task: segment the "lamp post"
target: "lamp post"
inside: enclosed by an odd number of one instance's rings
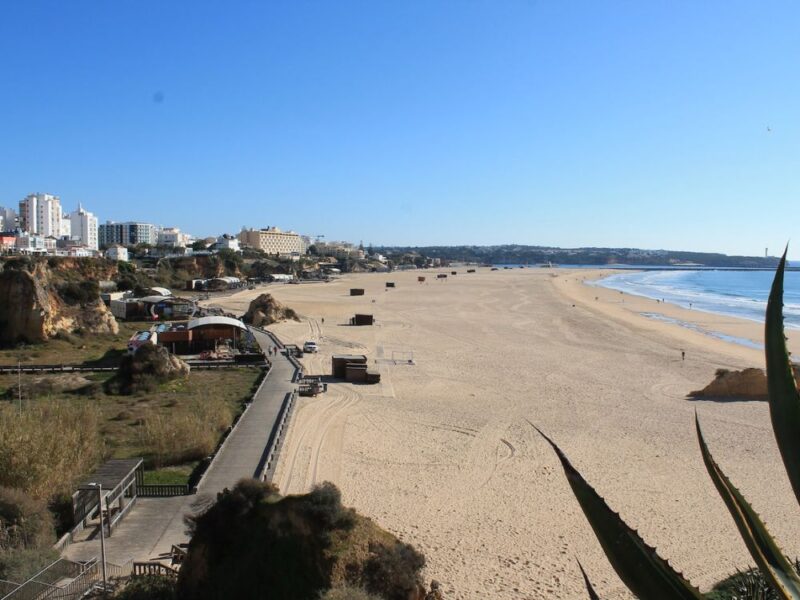
[[[101,558],[101,563],[103,583],[103,588],[104,594],[107,590],[106,557],[105,548],[105,537],[103,513],[102,486],[100,483],[96,483],[90,482],[88,485],[96,488],[98,493],[98,499],[100,523]]]

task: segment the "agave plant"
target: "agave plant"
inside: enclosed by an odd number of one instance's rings
[[[531,423],[534,427],[553,448],[560,461],[573,492],[614,570],[632,593],[642,600],[702,599],[703,595],[680,573],[675,570],[624,521],[587,482],[553,441]],[[785,251],[777,269],[768,301],[765,324],[765,349],[770,413],[775,436],[792,489],[800,503],[800,397],[792,369],[783,328],[783,287],[786,256]],[[741,598],[777,598],[781,600],[800,600],[800,579],[794,566],[782,553],[757,514],[715,462],[703,438],[699,420],[695,414],[695,426],[700,449],[707,471],[730,513],[744,543],[773,594],[766,595],[763,588],[746,579]],[[590,598],[597,598],[588,577],[579,563]]]

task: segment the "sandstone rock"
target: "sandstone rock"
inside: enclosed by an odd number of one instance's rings
[[[189,376],[190,366],[178,357],[172,354],[164,347],[147,344],[142,346],[132,355],[127,355],[123,357],[116,376],[107,382],[106,390],[112,393],[130,394],[139,391],[146,391],[153,387],[153,384]]]
[[[283,320],[293,320],[300,321],[294,310],[285,306],[276,300],[269,294],[261,294],[251,302],[247,312],[242,318],[244,322],[257,327],[262,327]]]
[[[99,298],[81,305],[69,305],[59,296],[56,286],[52,283],[50,270],[46,262],[41,261],[31,264],[31,270],[23,268],[6,268],[0,275],[0,343],[41,342],[53,337],[60,332],[70,333],[76,330],[97,334],[118,333],[119,329],[114,317]]]
[[[708,397],[723,398],[743,398],[766,399],[768,394],[766,376],[762,369],[754,368],[748,368],[740,371],[723,369],[718,369],[712,382],[701,390],[691,392],[690,396],[698,398]],[[797,379],[800,375],[800,367],[794,365],[794,372]]]

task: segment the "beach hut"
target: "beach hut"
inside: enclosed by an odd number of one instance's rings
[[[447,274],[438,274],[437,277],[439,279],[445,279],[447,278]]]
[[[347,382],[360,383],[366,383],[367,379],[367,364],[357,363],[348,363],[345,368],[345,379]]]
[[[474,273],[477,271],[474,269],[469,269],[468,268],[467,273]]]
[[[362,296],[365,294],[365,290],[362,288],[351,288],[350,291],[350,296]]]
[[[426,277],[422,276],[418,276],[417,280],[418,280],[419,283],[424,283],[426,281]]]
[[[451,271],[451,275],[455,276],[457,275],[457,271]]]
[[[386,288],[395,288],[395,283],[393,282],[386,282],[385,285]]]
[[[351,320],[351,325],[360,326],[366,326],[373,325],[374,321],[374,318],[372,314],[356,314]]]
[[[351,364],[363,364],[366,369],[367,357],[363,355],[332,355],[332,376],[341,379],[345,379],[346,377],[347,366]]]

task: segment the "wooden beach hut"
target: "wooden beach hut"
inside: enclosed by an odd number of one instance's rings
[[[424,276],[418,276],[417,280],[418,280],[419,283],[422,283],[426,281],[426,277]]]
[[[362,288],[351,288],[350,291],[350,296],[362,296],[365,294],[365,290]]]
[[[369,326],[374,324],[374,318],[372,314],[355,314],[351,321],[351,325],[358,326]]]
[[[347,366],[350,364],[363,364],[366,369],[367,359],[366,355],[332,355],[332,376],[341,379],[346,379]]]
[[[385,285],[386,288],[395,288],[395,282],[386,282]]]

